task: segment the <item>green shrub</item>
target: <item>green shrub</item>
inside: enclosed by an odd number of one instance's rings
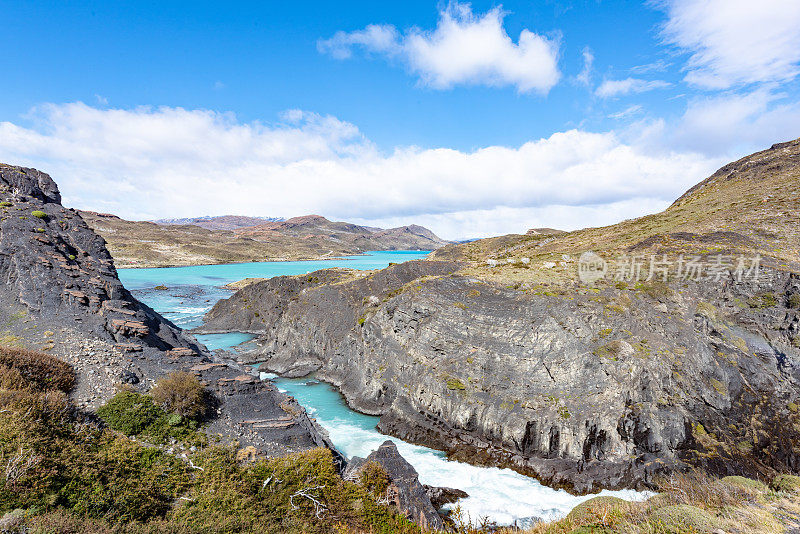
[[[206,391],[194,374],[180,371],[173,373],[159,381],[150,393],[155,402],[165,411],[175,413],[186,418],[195,419],[203,415],[207,411],[208,405]]]
[[[52,356],[45,353],[12,347],[0,346],[0,387],[7,389],[17,389],[30,388],[40,391],[55,389],[67,392],[71,390],[75,382],[74,371],[70,365]],[[13,377],[18,377],[22,379],[14,382]]]
[[[382,466],[376,462],[369,461],[363,468],[360,473],[360,485],[368,491],[374,496],[379,497],[384,495],[390,483],[388,475]]]
[[[11,202],[6,201],[2,201],[1,203],[0,201],[0,207],[9,207],[13,205]]]
[[[170,438],[181,440],[194,444],[203,445],[207,441],[204,435],[196,432],[199,426],[197,421],[176,413],[168,413],[156,404],[151,396],[138,393],[134,391],[125,389],[116,394],[111,400],[99,409],[97,413],[109,427],[128,436],[137,435],[142,435],[155,442],[163,442]]]
[[[214,448],[202,452],[194,461],[203,471],[197,470],[192,492],[195,500],[175,509],[169,518],[176,524],[190,524],[199,531],[253,531],[283,533],[373,532],[377,533],[420,534],[420,529],[395,511],[377,503],[368,490],[359,484],[344,481],[338,474],[330,449],[319,448],[279,458],[263,459],[243,465],[236,461],[234,449]]]
[[[48,219],[48,215],[44,212],[39,210],[35,210],[31,212],[31,216],[44,220]]]
[[[792,293],[789,297],[788,299],[787,306],[792,309],[796,309],[800,308],[800,293]]]
[[[62,504],[77,514],[122,522],[143,521],[164,516],[172,508],[172,501],[188,488],[189,480],[187,469],[181,461],[154,448],[145,448],[119,435],[114,436],[106,432],[101,436],[95,455],[85,458],[81,465],[75,467],[73,477],[60,491]]]
[[[29,389],[0,392],[0,458],[23,467],[6,472],[0,483],[0,513],[18,508],[27,509],[35,514],[61,508],[89,518],[103,518],[113,521],[143,521],[164,516],[178,496],[184,493],[189,483],[187,469],[181,461],[154,448],[145,448],[119,435],[84,420],[70,405],[65,394],[59,390],[37,391]]]
[[[35,232],[40,233],[44,233],[45,231],[45,229],[43,228],[37,228],[36,227]]]
[[[152,398],[130,390],[122,390],[97,411],[98,415],[113,429],[129,436],[143,434],[162,418],[166,419],[167,414],[153,402]]]

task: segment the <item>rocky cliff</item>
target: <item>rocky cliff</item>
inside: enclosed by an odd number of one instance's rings
[[[206,325],[209,330],[244,330],[260,333],[258,350],[246,356],[277,372],[293,376],[311,373],[338,386],[354,409],[381,416],[380,428],[387,433],[448,451],[451,456],[468,461],[508,466],[552,484],[582,490],[651,485],[657,474],[698,465],[714,473],[759,476],[800,469],[800,278],[795,264],[781,257],[796,246],[794,226],[782,231],[775,214],[799,207],[796,157],[800,143],[794,142],[760,153],[727,169],[706,193],[663,214],[604,229],[546,236],[513,236],[447,248],[435,256],[459,260],[410,262],[369,274],[322,271],[299,277],[280,277],[248,285],[210,311]],[[590,248],[609,254],[698,253],[696,260],[710,266],[722,256],[732,260],[706,278],[671,275],[662,281],[648,273],[629,282],[612,277],[587,285],[579,281],[577,255]],[[734,272],[736,254],[764,252],[757,277]],[[704,209],[699,197],[714,205],[726,198],[740,203],[739,209]],[[756,172],[761,179],[758,191],[747,185]],[[683,223],[695,227],[695,233],[683,232]],[[752,211],[742,209],[752,200]]]
[[[272,455],[328,444],[325,436],[294,400],[229,363],[215,360],[205,348],[154,311],[131,296],[118,279],[114,264],[102,238],[89,228],[79,213],[63,207],[57,185],[48,175],[34,169],[0,165],[0,301],[1,344],[16,344],[49,351],[72,363],[78,374],[78,384],[72,394],[78,404],[95,408],[124,384],[144,389],[172,370],[186,370],[196,373],[215,394],[220,404],[217,416],[210,424],[210,431],[247,444],[254,444]]]

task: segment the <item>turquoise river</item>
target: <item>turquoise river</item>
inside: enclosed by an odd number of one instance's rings
[[[462,489],[471,496],[457,503],[473,522],[486,518],[500,525],[528,525],[534,521],[561,518],[587,497],[573,496],[565,491],[548,488],[534,480],[507,469],[479,467],[446,459],[443,453],[380,434],[376,428],[377,418],[352,411],[335,388],[309,377],[302,379],[285,379],[262,372],[260,378],[272,381],[282,390],[295,397],[328,432],[334,445],[347,457],[367,455],[387,439],[394,441],[402,455],[418,470],[421,483]],[[324,261],[266,262],[150,269],[119,269],[119,277],[127,288],[138,298],[182,328],[193,328],[202,324],[203,315],[219,300],[230,296],[231,292],[221,286],[245,278],[303,274],[324,268],[345,267],[366,270],[386,267],[390,263],[423,258],[427,253],[416,251],[385,251]],[[247,343],[252,336],[244,334],[197,335],[198,340],[212,350],[233,348]],[[632,500],[644,498],[646,494],[626,490],[602,493]],[[155,289],[165,285],[167,289]]]

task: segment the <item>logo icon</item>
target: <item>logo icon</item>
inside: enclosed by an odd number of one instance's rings
[[[605,260],[594,252],[588,251],[581,254],[578,263],[578,274],[581,281],[587,284],[591,285],[605,276],[607,268],[607,264]]]

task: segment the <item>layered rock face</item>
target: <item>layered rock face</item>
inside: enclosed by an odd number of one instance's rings
[[[147,307],[135,300],[119,281],[111,258],[102,239],[90,229],[75,211],[64,208],[55,182],[46,174],[36,170],[2,165],[0,169],[0,195],[3,199],[3,215],[0,224],[0,275],[4,283],[2,290],[9,299],[18,301],[38,316],[55,321],[81,322],[81,330],[108,337],[121,344],[152,347],[163,350],[179,347],[197,351],[197,344],[181,335],[178,329]]]
[[[211,330],[244,330],[260,333],[258,350],[247,357],[289,377],[316,371],[316,376],[337,385],[353,408],[380,417],[380,430],[402,438],[439,448],[462,460],[511,467],[553,485],[584,491],[623,487],[647,487],[658,473],[695,464],[721,474],[757,475],[800,470],[800,420],[798,416],[799,315],[800,283],[796,274],[764,268],[760,282],[725,278],[717,282],[687,282],[622,289],[612,285],[601,289],[578,288],[556,293],[517,289],[457,274],[458,263],[421,261],[396,265],[364,277],[324,271],[298,277],[279,277],[247,286],[209,312],[206,327]],[[766,305],[747,306],[767,293],[775,298]]]
[[[78,384],[73,394],[79,405],[97,407],[123,383],[145,389],[159,378],[172,371],[183,370],[195,373],[214,392],[220,403],[217,418],[210,422],[210,431],[256,446],[271,455],[329,445],[325,435],[294,400],[228,362],[218,361],[200,344],[148,307],[134,299],[119,280],[111,257],[102,238],[90,229],[78,213],[62,206],[58,187],[48,175],[37,170],[0,164],[0,304],[0,318],[7,329],[3,336],[33,348],[44,341],[46,349],[72,363],[78,372]]]

